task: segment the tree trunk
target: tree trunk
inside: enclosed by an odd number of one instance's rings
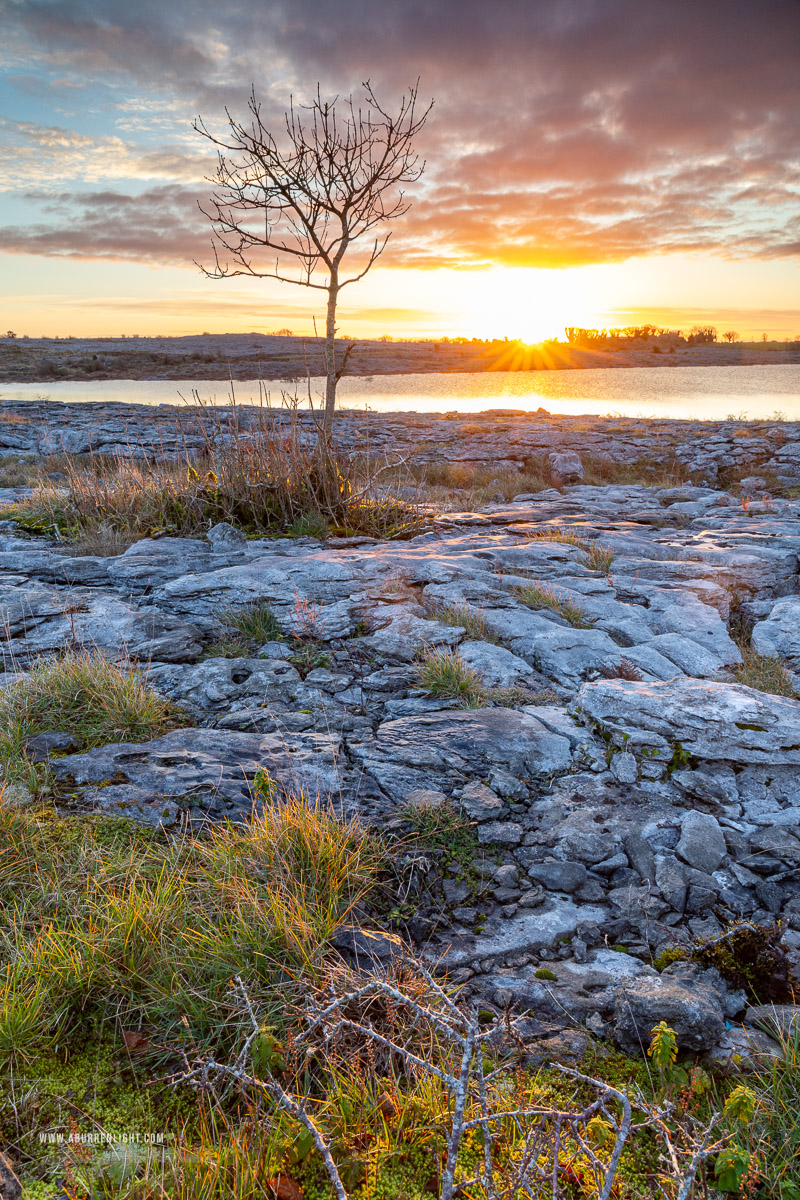
[[[335,354],[336,310],[338,294],[338,272],[332,272],[329,280],[325,344],[326,384],[324,424],[325,437],[330,438],[333,426],[335,407],[337,381],[337,374]]]

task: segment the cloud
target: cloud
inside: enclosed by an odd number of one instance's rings
[[[197,207],[197,194],[190,189],[171,185],[149,188],[134,196],[111,190],[83,194],[28,192],[25,199],[46,217],[54,218],[0,229],[0,250],[15,252],[83,258],[129,259],[142,262],[187,265],[196,254],[208,249],[207,226]]]
[[[9,27],[15,73],[97,89],[109,111],[109,131],[102,137],[43,125],[38,132],[22,114],[15,129],[23,154],[0,162],[20,188],[43,184],[49,170],[72,192],[71,220],[2,231],[0,243],[49,253],[114,255],[190,261],[201,229],[166,189],[151,188],[137,211],[137,232],[98,229],[95,204],[68,181],[171,179],[190,186],[203,176],[203,147],[187,143],[189,114],[200,110],[213,121],[228,103],[241,114],[251,80],[257,84],[269,119],[277,120],[291,90],[302,95],[317,78],[328,92],[347,93],[369,75],[390,104],[417,74],[437,105],[419,143],[429,166],[410,215],[394,232],[392,265],[510,263],[533,266],[612,261],[643,253],[706,250],[732,255],[787,257],[800,254],[796,230],[800,211],[800,4],[793,0],[586,0],[458,0],[395,0],[392,4],[358,0],[236,0],[224,6],[204,0],[139,1],[119,0],[0,0],[0,19]]]

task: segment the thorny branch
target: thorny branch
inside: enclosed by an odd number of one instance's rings
[[[424,1003],[383,978],[373,978],[361,987],[334,994],[323,1005],[311,998],[304,1012],[305,1027],[293,1041],[295,1051],[304,1048],[307,1061],[330,1048],[340,1033],[352,1032],[398,1056],[403,1063],[442,1082],[449,1098],[445,1156],[440,1185],[440,1200],[448,1200],[470,1188],[481,1187],[487,1200],[540,1200],[547,1194],[554,1200],[565,1197],[564,1184],[575,1180],[575,1163],[594,1181],[596,1200],[611,1200],[622,1155],[630,1135],[643,1128],[653,1129],[665,1146],[672,1183],[679,1186],[674,1200],[687,1200],[702,1164],[723,1147],[729,1138],[710,1140],[720,1118],[716,1113],[706,1126],[682,1127],[683,1139],[679,1152],[669,1120],[674,1106],[651,1104],[637,1091],[633,1102],[645,1119],[634,1125],[632,1100],[627,1093],[567,1066],[552,1064],[562,1075],[597,1091],[590,1103],[565,1109],[543,1105],[493,1108],[487,1083],[513,1068],[513,1064],[485,1073],[484,1058],[499,1027],[482,1028],[477,1012],[459,1007],[424,966],[414,961],[413,968],[429,987],[429,999]],[[232,985],[233,996],[248,1018],[250,1030],[232,1066],[207,1058],[169,1080],[211,1090],[217,1078],[235,1081],[240,1087],[268,1094],[277,1106],[306,1128],[319,1153],[338,1200],[348,1200],[329,1142],[310,1116],[306,1098],[287,1091],[268,1068],[262,1078],[252,1075],[247,1068],[254,1041],[262,1030],[242,980],[237,976]],[[382,997],[406,1010],[413,1026],[438,1031],[457,1054],[455,1062],[444,1051],[438,1063],[426,1059],[365,1021],[354,1020],[345,1013],[361,1002]],[[505,1165],[505,1180],[498,1180],[493,1153],[496,1125],[513,1125],[522,1148],[515,1161]],[[483,1135],[482,1169],[471,1179],[456,1179],[458,1157],[465,1135],[479,1128]],[[599,1154],[589,1126],[598,1117],[614,1140],[609,1154]],[[513,1021],[506,1015],[503,1030],[514,1038],[519,1019]]]

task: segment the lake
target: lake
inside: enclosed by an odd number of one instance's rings
[[[780,364],[771,366],[612,368],[544,371],[390,375],[343,378],[338,392],[341,407],[379,411],[472,412],[497,409],[533,411],[542,406],[552,413],[719,420],[731,417],[761,419],[778,416],[800,421],[800,364]],[[152,405],[179,403],[181,396],[191,401],[193,388],[206,403],[229,404],[230,381],[120,380],[0,385],[0,400],[48,399],[66,401],[117,401]],[[235,398],[240,404],[259,400],[259,380],[235,382]],[[260,385],[279,403],[282,391],[307,393],[307,386],[273,381]],[[322,380],[311,379],[313,397],[322,395]]]

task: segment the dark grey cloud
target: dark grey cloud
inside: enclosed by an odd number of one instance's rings
[[[535,264],[603,261],[648,252],[699,249],[766,256],[796,255],[800,198],[800,3],[796,0],[500,0],[348,0],[234,0],[223,5],[205,0],[124,0],[7,0],[3,20],[13,27],[15,50],[74,80],[174,98],[177,124],[195,110],[214,121],[226,103],[241,112],[252,80],[276,117],[291,89],[300,94],[319,79],[325,91],[346,93],[369,76],[389,102],[416,76],[437,104],[421,143],[430,168],[412,211],[393,239],[393,263],[500,262]],[[203,232],[195,219],[177,236],[182,202],[153,188],[137,210],[141,237],[154,230],[148,258],[185,251],[192,258]],[[5,244],[36,241],[42,252],[88,253],[97,235],[96,206],[72,209],[70,222],[4,233]],[[118,253],[134,256],[136,239],[123,230]],[[112,233],[96,241],[105,255],[114,253]]]

